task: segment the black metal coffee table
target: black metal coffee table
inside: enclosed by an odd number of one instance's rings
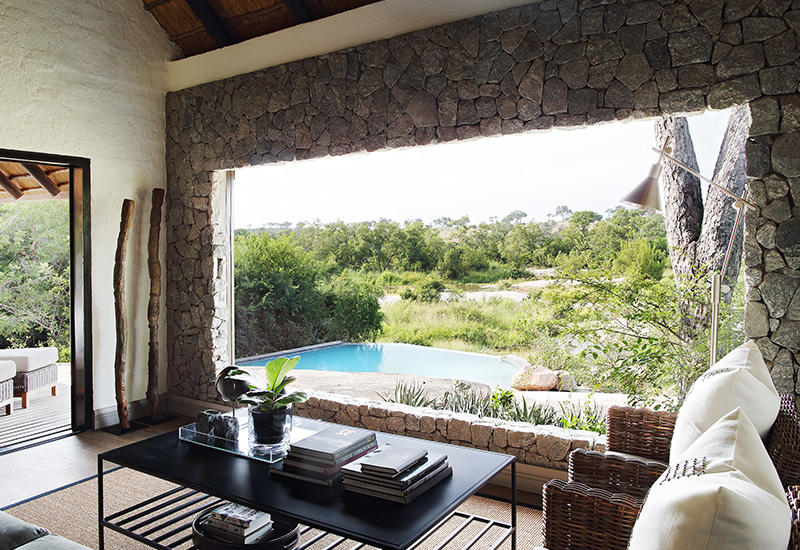
[[[493,550],[510,537],[512,550],[516,550],[516,464],[513,456],[383,433],[378,433],[378,442],[422,448],[447,454],[454,474],[409,504],[400,504],[346,491],[341,483],[329,488],[303,481],[270,475],[270,466],[265,463],[180,440],[175,431],[100,454],[98,460],[99,549],[104,549],[104,529],[109,528],[155,548],[191,548],[191,521],[198,513],[222,500],[229,500],[300,522],[307,532],[298,549],[303,550],[326,535],[336,536],[336,543],[325,548],[331,548],[346,539],[388,550],[406,550],[423,541],[443,523],[457,516],[465,526],[458,529],[467,533],[467,525],[478,522],[480,532],[500,533],[488,547]],[[157,495],[129,508],[107,514],[104,508],[104,465],[108,461],[174,483],[179,487],[161,495]],[[509,465],[511,469],[512,491],[510,524],[458,512],[456,508],[493,477]],[[295,417],[295,422],[315,423],[319,421]],[[468,548],[478,540],[472,540],[463,548]]]

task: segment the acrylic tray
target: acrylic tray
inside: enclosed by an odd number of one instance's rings
[[[246,409],[241,409],[242,412],[236,415],[239,425],[239,433],[235,441],[215,436],[210,436],[205,433],[196,431],[195,422],[179,428],[179,439],[191,443],[246,457],[268,463],[274,463],[284,458],[289,444],[314,434],[322,428],[318,423],[306,422],[301,418],[295,417],[292,421],[292,428],[289,433],[289,440],[283,444],[271,445],[261,445],[251,448],[249,437],[248,419]],[[233,416],[229,411],[225,416]]]

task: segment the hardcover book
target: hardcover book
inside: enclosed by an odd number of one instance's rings
[[[330,461],[319,460],[303,455],[299,455],[295,453],[290,453],[283,459],[283,465],[325,475],[331,475],[341,470],[343,466],[367,454],[375,448],[374,441],[372,446],[364,447],[360,447],[347,455],[341,458],[338,463],[332,465]]]
[[[435,452],[430,452],[414,467],[409,469],[394,477],[378,476],[361,471],[360,461],[355,461],[342,467],[346,479],[356,480],[382,486],[399,489],[404,489],[415,483],[442,464],[447,458],[446,454]]]
[[[359,428],[335,425],[291,444],[290,449],[291,454],[308,456],[321,460],[331,461],[335,464],[340,463],[348,454],[352,457],[359,452],[359,448],[369,448],[375,446],[376,438],[375,432]]]
[[[221,528],[209,518],[201,523],[202,529],[205,534],[210,534],[221,540],[238,544],[251,544],[268,538],[272,531],[273,525],[271,521],[265,524],[251,532],[245,535],[238,534]]]
[[[232,502],[228,502],[216,508],[210,512],[209,517],[230,524],[246,528],[251,527],[258,527],[269,522],[271,518],[270,514]]]
[[[379,493],[398,496],[405,496],[416,491],[427,482],[441,474],[445,470],[451,468],[447,462],[442,462],[436,467],[411,485],[404,488],[390,487],[379,484],[374,484],[368,481],[351,479],[346,477],[344,481],[345,487],[349,489],[355,487],[366,489]]]
[[[345,490],[353,492],[368,495],[395,502],[406,504],[411,502],[448,477],[452,474],[452,469],[449,464],[443,464],[441,468],[437,470],[437,473],[417,486],[412,490],[407,491],[401,496],[394,494],[389,494],[370,488],[366,488],[345,483]]]
[[[424,449],[400,446],[396,445],[384,445],[376,451],[372,452],[360,462],[362,472],[391,477],[393,477],[418,463],[422,459],[427,455],[428,451]]]

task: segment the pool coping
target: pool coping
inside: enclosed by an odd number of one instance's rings
[[[344,341],[334,341],[306,346],[259,355],[236,359],[234,363],[237,365],[241,365],[242,363],[280,357],[289,356],[293,354],[308,351],[323,349],[349,343]]]

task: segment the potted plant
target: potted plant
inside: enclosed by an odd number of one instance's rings
[[[291,426],[291,403],[305,402],[307,394],[301,391],[287,392],[286,386],[296,380],[295,376],[286,376],[300,360],[299,356],[289,358],[279,357],[268,362],[266,366],[266,386],[255,383],[248,373],[239,369],[228,371],[225,376],[229,380],[244,381],[248,389],[237,398],[236,402],[248,405],[250,434],[251,443],[257,445],[278,445],[282,443]]]

